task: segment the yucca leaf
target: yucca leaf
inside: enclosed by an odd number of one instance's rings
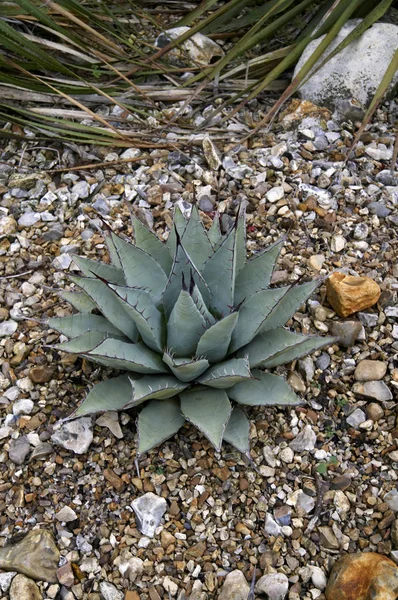
[[[200,338],[206,328],[206,323],[195,304],[188,290],[183,289],[180,294],[174,307],[170,315],[167,325],[167,338],[168,346],[176,357],[179,358],[186,356],[193,356]]]
[[[70,338],[74,338],[86,332],[91,331],[103,332],[106,334],[120,336],[125,336],[122,332],[112,324],[105,318],[101,316],[84,313],[63,317],[56,317],[48,319],[48,325],[52,328],[64,335]]]
[[[165,288],[167,281],[167,276],[161,267],[154,258],[139,248],[123,240],[114,234],[112,234],[112,239],[118,253],[121,262],[126,283],[130,287],[134,287],[145,288],[151,295],[156,305],[159,304],[163,289]]]
[[[134,231],[135,242],[137,246],[151,256],[162,268],[167,275],[169,275],[173,261],[171,255],[166,250],[165,246],[155,234],[151,231],[134,215],[131,215]]]
[[[156,354],[141,342],[135,344],[108,338],[103,341],[96,347],[85,354],[94,361],[98,359],[105,365],[117,369],[130,371],[147,374],[166,373],[167,369],[158,354]]]
[[[224,316],[230,313],[233,309],[234,291],[234,287],[236,271],[236,228],[233,228],[205,264],[202,274],[211,292],[211,296],[208,305],[211,310],[220,316]]]
[[[267,317],[261,327],[261,332],[276,329],[286,324],[287,322],[304,302],[308,299],[316,288],[324,281],[320,279],[301,284],[297,284],[286,288],[279,288],[287,291],[280,299],[271,312]]]
[[[123,271],[114,266],[92,260],[78,256],[73,256],[73,260],[85,276],[93,278],[93,277],[98,276],[113,284],[120,285],[125,285],[125,281]]]
[[[181,237],[182,244],[186,252],[194,262],[197,269],[201,273],[206,262],[213,253],[213,249],[199,215],[196,205],[192,205],[191,213],[184,231]]]
[[[251,258],[237,276],[235,284],[235,293],[234,300],[235,306],[245,299],[251,297],[255,292],[268,288],[270,283],[272,274],[274,270],[276,262],[285,239],[282,238],[259,254]]]
[[[89,297],[86,293],[82,292],[63,291],[60,295],[65,300],[70,303],[73,307],[81,313],[90,313],[97,308],[95,304]]]
[[[147,346],[153,350],[163,352],[166,340],[166,328],[163,314],[157,309],[149,293],[144,290],[120,286],[111,286],[112,289],[123,304],[123,309],[136,326],[140,335]]]
[[[220,450],[224,433],[231,414],[232,408],[227,395],[224,390],[216,390],[198,386],[187,391],[183,391],[180,395],[181,405],[181,410],[186,419],[197,427],[209,440],[218,451]]]
[[[233,352],[251,342],[254,337],[260,332],[265,321],[279,301],[287,292],[287,287],[282,288],[275,288],[266,290],[262,290],[254,294],[243,303],[239,310],[239,318],[232,335],[231,344],[228,352]]]
[[[164,400],[151,400],[140,412],[137,420],[138,442],[138,453],[141,454],[160,444],[177,433],[184,423],[185,420],[181,413],[179,401],[175,399],[168,399]]]
[[[205,332],[203,334],[199,341],[196,352],[196,357],[205,357],[211,363],[215,363],[222,360],[226,357],[231,340],[232,334],[240,314],[238,312],[234,312],[217,322]]]
[[[182,281],[189,282],[193,281],[198,286],[205,303],[209,306],[210,291],[206,283],[189,256],[186,252],[177,233],[177,243],[176,252],[173,263],[172,269],[163,292],[162,299],[163,306],[166,316],[169,317],[172,310],[176,303],[181,291]]]
[[[74,417],[78,417],[93,413],[113,410],[116,411],[121,410],[132,400],[133,391],[131,383],[127,375],[123,375],[115,378],[106,380],[95,385],[90,391],[82,403],[72,415]]]
[[[260,366],[269,368],[290,362],[302,356],[307,355],[324,346],[334,343],[336,338],[297,334],[289,331],[283,328],[277,328],[257,335],[250,344],[242,348],[237,352],[237,356],[248,356],[249,361],[251,368]]]
[[[103,315],[110,323],[134,342],[138,341],[138,331],[134,322],[124,309],[124,304],[109,286],[100,279],[76,276],[71,276],[70,279],[86,293],[94,302]]]
[[[241,381],[253,378],[252,377],[248,361],[244,358],[233,358],[226,361],[211,366],[202,376],[197,379],[197,383],[210,387],[220,389],[225,389],[230,387]]]
[[[164,353],[163,358],[164,363],[167,365],[180,382],[191,382],[204,373],[209,366],[209,363],[206,359],[174,358],[167,353]]]
[[[252,374],[255,379],[248,380],[237,384],[228,390],[228,396],[240,404],[252,406],[259,405],[289,405],[294,406],[300,404],[300,399],[293,391],[286,381],[281,377],[258,370],[253,370]]]
[[[132,398],[124,408],[125,409],[135,407],[148,400],[155,399],[164,400],[175,396],[185,389],[186,389],[189,383],[185,384],[174,377],[170,375],[152,376],[154,375],[147,375],[141,378],[132,380],[131,381],[133,388],[133,394]]]
[[[233,409],[222,439],[232,445],[244,454],[248,455],[250,447],[249,442],[250,422],[241,408],[235,406]]]

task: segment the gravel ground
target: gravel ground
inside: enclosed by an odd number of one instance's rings
[[[324,599],[325,580],[335,559],[346,551],[374,551],[398,560],[397,424],[398,354],[398,173],[389,172],[394,143],[391,123],[398,107],[392,102],[380,109],[346,165],[342,162],[357,125],[335,123],[327,111],[310,107],[300,112],[296,101],[268,132],[243,145],[238,140],[246,130],[244,117],[227,123],[228,143],[217,141],[218,157],[209,142],[189,148],[152,151],[150,158],[139,160],[140,149],[112,150],[101,148],[19,148],[11,141],[0,154],[0,394],[0,545],[35,528],[53,531],[63,567],[57,583],[38,582],[41,598],[127,600],[231,598],[223,585],[228,572],[239,569],[249,583],[265,574],[279,573],[288,585],[287,599]],[[208,226],[217,208],[227,229],[241,201],[247,204],[249,254],[288,234],[274,278],[275,283],[325,276],[337,270],[374,279],[383,290],[378,304],[346,319],[338,318],[326,301],[325,286],[293,317],[290,327],[300,332],[343,332],[346,341],[279,369],[303,398],[303,405],[295,409],[251,408],[251,463],[226,444],[219,455],[197,431],[186,424],[177,436],[136,461],[134,412],[85,419],[78,437],[60,428],[59,420],[67,416],[84,396],[89,385],[109,375],[106,369],[49,348],[60,336],[41,324],[47,317],[67,315],[71,310],[56,288],[70,289],[68,274],[74,270],[73,254],[108,261],[102,233],[104,219],[116,232],[131,235],[130,208],[165,240],[175,202],[186,212],[195,198]],[[131,502],[148,492],[167,499],[166,513],[152,538],[141,534]],[[12,597],[0,573],[0,598]],[[270,579],[256,586],[257,598],[263,597]],[[234,590],[242,588],[242,600],[248,595],[244,578],[238,580]],[[74,165],[99,162],[95,168],[71,170]]]

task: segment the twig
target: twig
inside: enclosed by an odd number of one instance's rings
[[[315,469],[314,475],[316,490],[316,501],[315,505],[314,514],[307,527],[305,534],[310,533],[315,527],[318,521],[322,511],[323,499],[324,492],[321,478],[318,472]]]
[[[254,567],[252,579],[249,592],[247,599],[248,600],[254,600],[255,597],[254,594],[256,579],[256,568]]]
[[[138,461],[138,457],[136,457],[134,461],[135,467],[136,467],[137,477],[138,479],[142,478],[140,476],[139,464]]]
[[[164,154],[151,156],[147,154],[144,154],[139,156],[130,158],[120,159],[113,161],[109,161],[94,163],[85,164],[72,167],[66,167],[54,169],[48,169],[46,172],[52,173],[76,171],[101,167],[106,167],[113,166],[119,164],[131,163],[138,162],[144,160],[164,157]]]
[[[17,278],[30,274],[34,272],[35,271],[32,270],[24,272],[23,273],[6,276],[2,276],[1,275],[0,280],[8,279]]]
[[[394,144],[393,152],[390,168],[391,175],[392,174],[394,173],[398,155],[398,131],[397,131]]]

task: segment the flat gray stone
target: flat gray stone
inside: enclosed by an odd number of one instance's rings
[[[86,453],[93,439],[93,430],[91,418],[84,417],[63,424],[51,437],[52,441],[66,449],[70,450],[77,454],[82,454]]]
[[[151,492],[149,492],[134,500],[131,505],[136,516],[137,526],[141,533],[149,537],[154,537],[156,528],[160,525],[163,516],[167,508],[167,503],[165,499]]]
[[[113,584],[104,581],[100,583],[100,591],[102,595],[104,600],[123,600],[124,598],[124,592],[119,591]]]
[[[281,573],[272,573],[262,576],[258,581],[255,587],[255,591],[259,594],[263,594],[270,600],[284,600],[288,592],[289,584],[288,578],[285,574]]]
[[[317,437],[315,433],[310,425],[306,425],[300,433],[291,441],[289,445],[292,450],[296,452],[310,451],[314,449],[315,447]]]
[[[386,494],[385,495],[383,500],[387,503],[389,507],[392,511],[397,512],[398,510],[398,490],[394,489]]]
[[[299,89],[298,93],[303,98],[321,106],[326,106],[332,109],[342,107],[347,110],[342,101],[349,101],[353,98],[365,107],[369,105],[377,89],[398,45],[398,27],[392,24],[382,23],[376,23],[361,36],[346,47],[329,61],[303,85]],[[337,45],[341,43],[361,20],[349,20],[341,29],[315,67],[319,65],[324,59]],[[325,36],[322,36],[309,44],[304,51],[298,63],[294,72],[295,77],[309,57]],[[398,73],[396,73],[390,89],[391,93],[398,81]]]
[[[346,420],[348,424],[355,428],[359,427],[360,424],[366,421],[367,418],[365,413],[359,408],[358,408],[352,412],[347,418]]]
[[[63,522],[71,522],[75,521],[78,517],[74,510],[67,506],[64,506],[63,508],[58,511],[55,515],[55,517],[58,521]]]
[[[358,382],[353,385],[352,391],[356,394],[375,399],[382,402],[389,401],[393,399],[392,393],[386,384],[382,381],[368,381],[364,382]]]
[[[18,324],[16,321],[12,320],[7,320],[9,321],[3,321],[0,325],[0,337],[8,337],[13,335],[17,329],[18,328]]]
[[[10,443],[9,453],[9,457],[15,464],[22,465],[24,462],[30,451],[30,445],[28,440],[26,436],[22,436],[14,440],[13,439]]]
[[[17,574],[15,571],[10,571],[12,572],[8,572],[0,573],[0,588],[3,592],[7,592],[10,586],[13,579]]]

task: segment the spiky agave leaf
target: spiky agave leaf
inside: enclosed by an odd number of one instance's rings
[[[223,439],[247,455],[249,448],[249,421],[241,406],[266,405],[295,406],[300,400],[283,378],[263,370],[289,362],[334,341],[334,339],[293,333],[283,327],[322,280],[294,284],[286,287],[270,287],[271,276],[282,245],[283,238],[246,262],[244,211],[240,210],[234,226],[223,236],[217,219],[207,234],[201,222],[197,208],[193,207],[190,219],[186,220],[181,211],[176,210],[174,227],[166,245],[134,217],[135,245],[108,232],[107,237],[112,265],[77,257],[76,262],[83,275],[70,277],[83,292],[70,292],[65,296],[81,313],[67,317],[49,319],[48,324],[71,339],[56,346],[59,350],[79,354],[102,365],[126,371],[127,375],[95,385],[73,416],[108,410],[125,410],[140,406],[137,423],[139,441],[138,452],[145,452],[175,434],[186,420],[195,425],[219,451]],[[91,314],[95,307],[102,315]]]

